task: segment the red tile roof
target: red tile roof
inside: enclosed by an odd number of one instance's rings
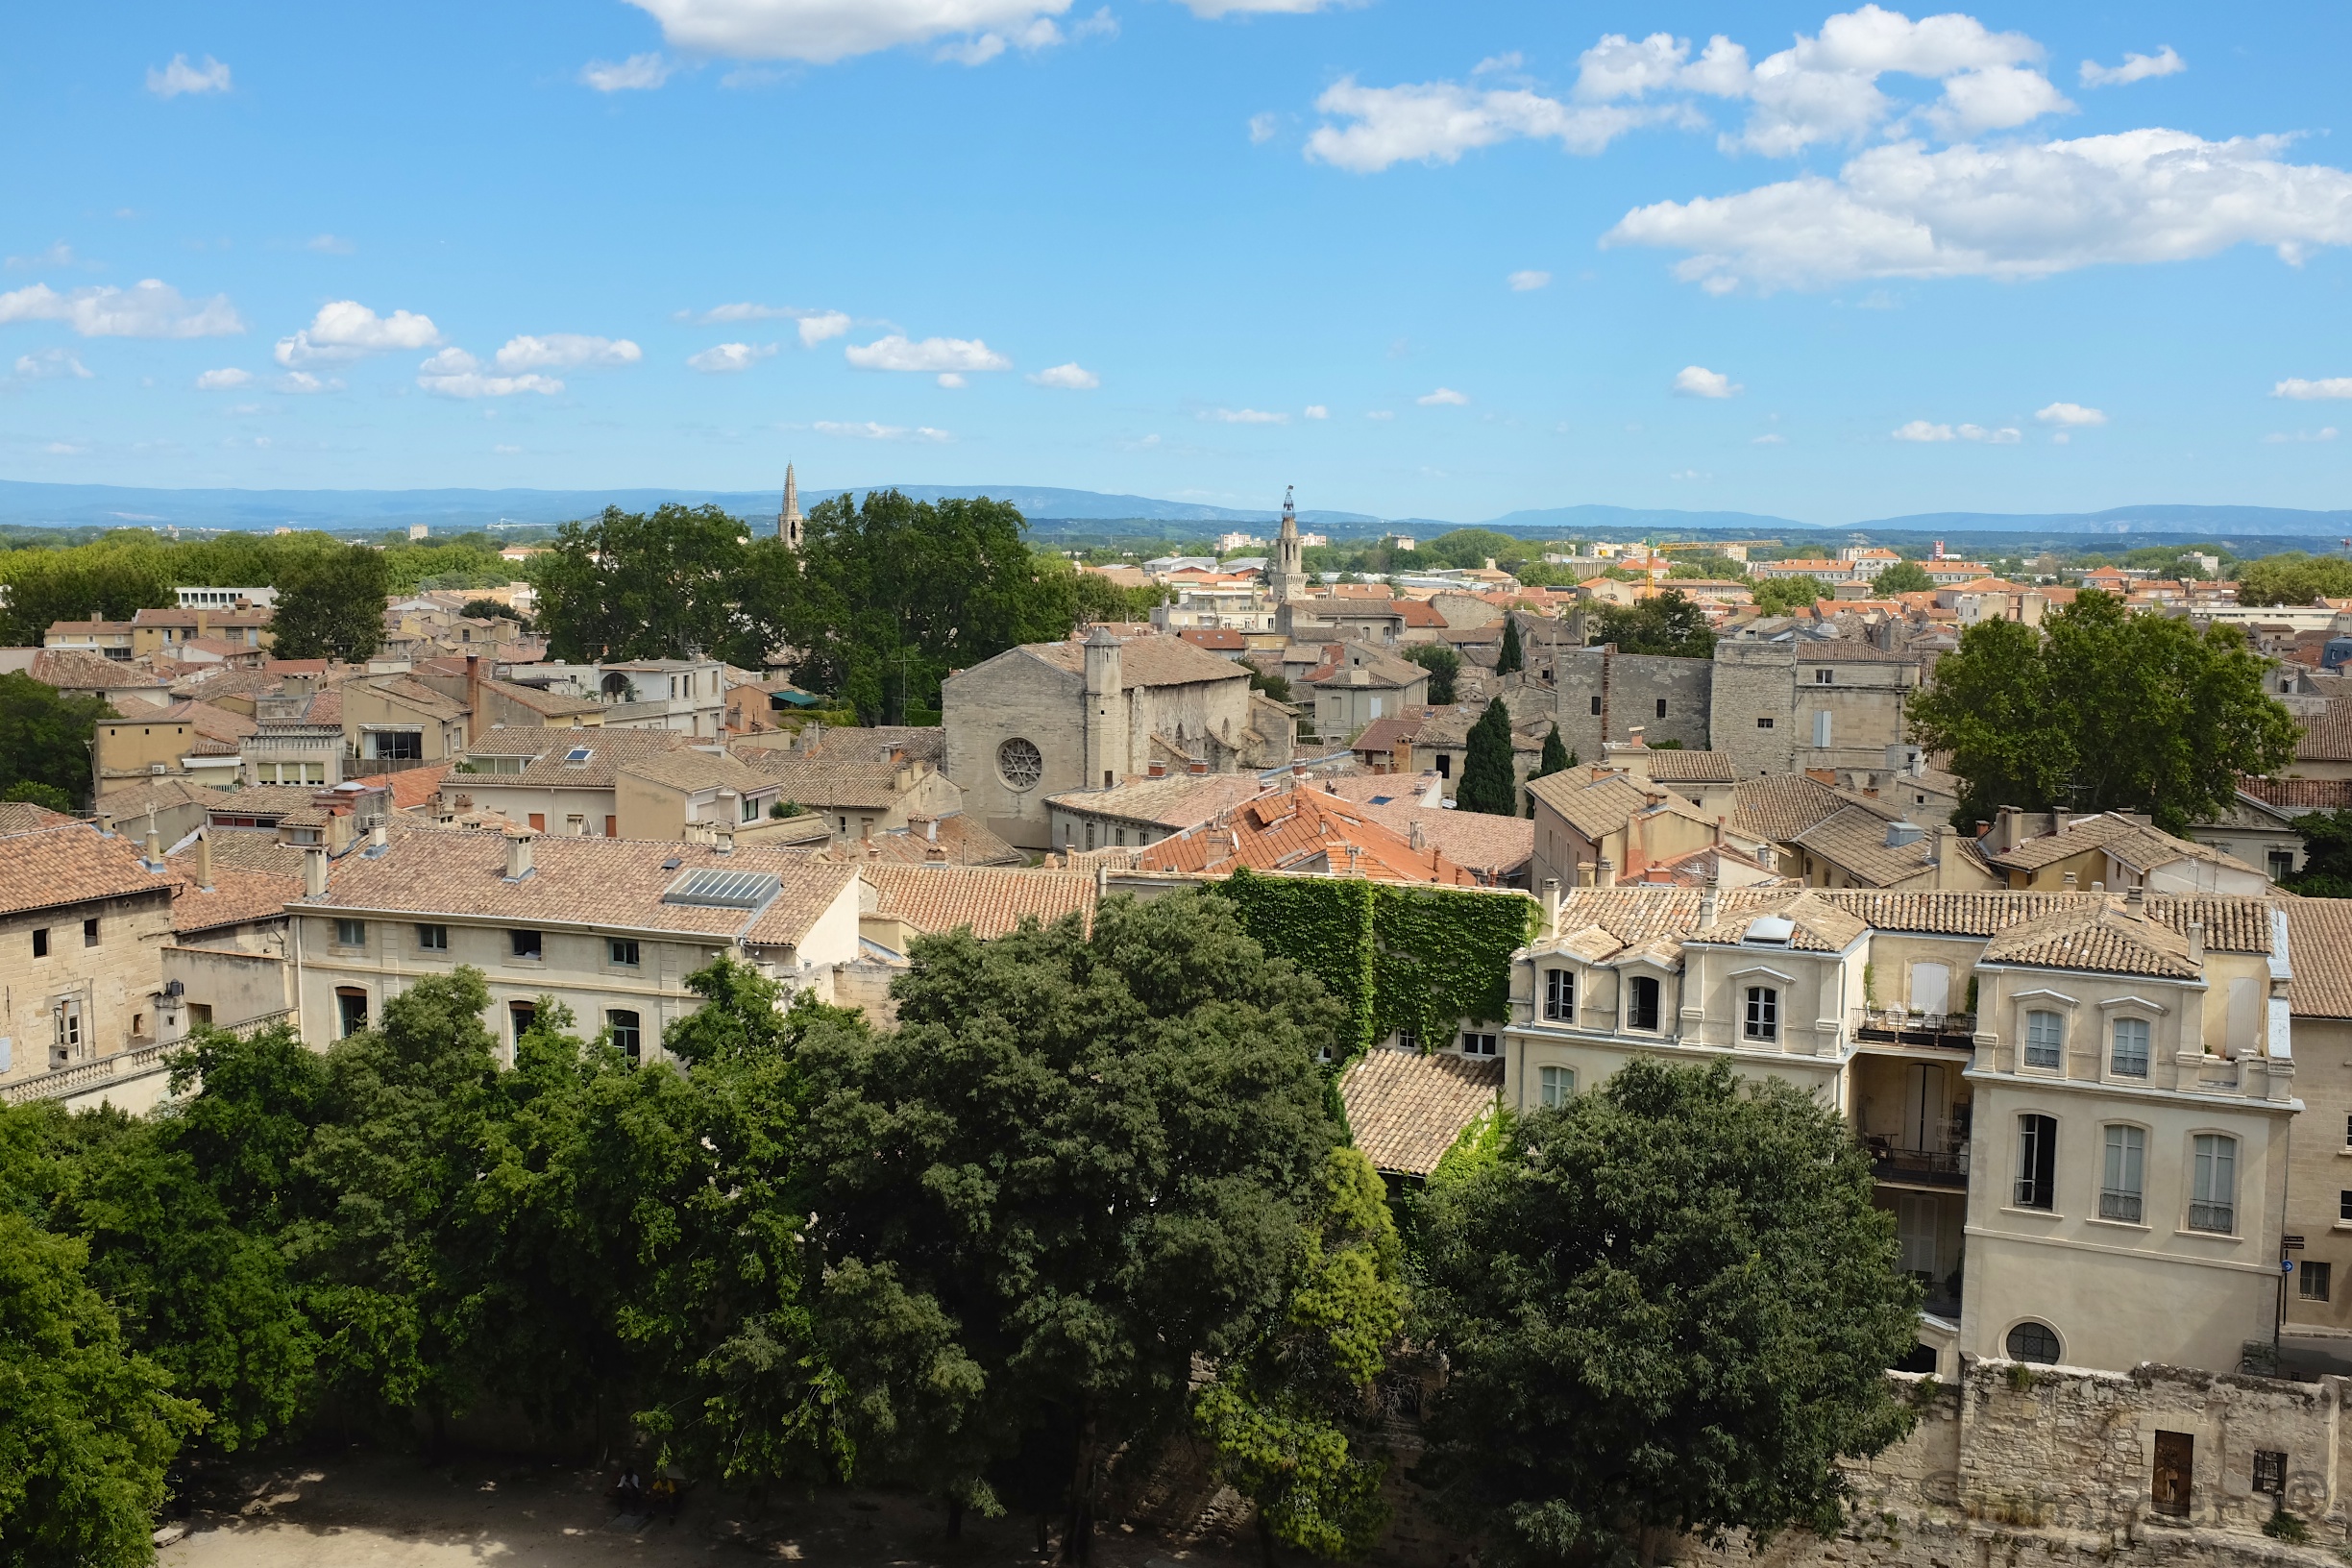
[[[1188,830],[1148,846],[1136,858],[1136,869],[1223,875],[1237,870],[1360,875],[1376,880],[1478,886],[1476,875],[1433,850],[1415,850],[1405,838],[1375,821],[1361,808],[1320,790],[1303,785],[1270,793],[1235,809],[1222,821]]]

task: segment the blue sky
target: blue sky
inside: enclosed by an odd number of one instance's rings
[[[792,458],[806,484],[1020,481],[1265,506],[1294,482],[1304,505],[1467,520],[1575,502],[1768,511],[1824,524],[1923,509],[2068,510],[2159,501],[2341,507],[2352,424],[2352,150],[2336,136],[2352,7],[1996,6],[1947,13],[1760,5],[1440,4],[1415,0],[691,0],[449,6],[121,6],[19,9],[1,65],[0,478],[181,486],[770,486]]]

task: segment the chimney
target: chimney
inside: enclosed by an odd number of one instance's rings
[[[383,854],[388,846],[388,828],[384,823],[379,822],[370,829],[368,853],[371,857],[379,857]]]
[[[1562,897],[1559,878],[1548,877],[1542,883],[1543,935],[1556,937],[1558,933]]]
[[[328,882],[328,861],[324,848],[313,847],[304,850],[304,896],[308,899],[318,899],[326,896]]]
[[[1578,886],[1582,889],[1590,889],[1595,886],[1596,870],[1594,863],[1589,861],[1579,861],[1578,866]]]
[[[1646,725],[1635,725],[1629,728],[1626,745],[1635,747],[1646,747],[1645,733]]]
[[[1414,851],[1421,851],[1427,848],[1425,831],[1421,821],[1416,818],[1409,825],[1409,845]]]
[[[1997,822],[1994,846],[1997,852],[2003,852],[2015,847],[2021,840],[2021,823],[2023,814],[2020,808],[2009,806],[1998,807],[1997,815]]]
[[[143,849],[145,860],[150,867],[160,867],[162,863],[161,844],[153,804],[148,807],[145,834],[143,840]]]
[[[1147,764],[1147,777],[1155,779],[1166,777],[1166,766],[1164,759],[1154,758]]]
[[[731,855],[734,847],[734,835],[730,828],[714,829],[712,849],[714,854],[720,856]]]
[[[2091,886],[2091,891],[2095,894],[2104,894],[2106,886],[2103,880],[2094,880]]]
[[[2064,891],[2070,893],[2078,892],[2078,877],[2076,872],[2070,870],[2063,874],[2063,883]]]
[[[926,823],[925,837],[928,842],[936,843],[938,838],[938,820],[934,818],[928,820]]]
[[[209,840],[209,831],[208,827],[197,837],[193,849],[195,883],[201,889],[209,891],[213,886]]]
[[[527,832],[507,835],[505,842],[505,881],[517,882],[528,876],[533,871],[533,837]]]
[[[1208,763],[1201,760],[1193,760],[1188,764],[1188,772],[1192,775],[1206,775],[1209,771]]]
[[[102,835],[111,837],[114,831],[114,815],[110,810],[99,809],[96,814],[96,824]]]
[[[2202,965],[2206,955],[2206,937],[2204,923],[2199,920],[2192,920],[2187,927],[2188,954],[2190,962]]]
[[[2141,884],[2135,883],[2125,891],[2125,901],[2127,912],[2135,916],[2144,916],[2144,890]]]
[[[1720,910],[1720,890],[1711,882],[1703,892],[1700,910],[1699,929],[1711,930],[1718,924]],[[1719,867],[1716,874],[1720,874]]]
[[[1597,872],[1597,886],[1602,889],[1611,889],[1615,886],[1616,869],[1613,859],[1604,857],[1599,863]]]
[[[1304,762],[1294,761],[1290,770],[1294,778],[1304,778],[1308,776],[1309,771]]]
[[[468,654],[465,658],[465,678],[466,703],[472,730],[477,733],[487,728],[487,720],[482,708],[480,659],[478,654]]]

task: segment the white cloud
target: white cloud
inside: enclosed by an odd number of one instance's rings
[[[1924,420],[1914,420],[1891,432],[1893,439],[1905,442],[1933,443],[1960,440],[1998,445],[2018,444],[2021,440],[2021,432],[2016,428],[1989,428],[1964,423],[1957,426],[1931,423]]]
[[[1005,370],[1011,368],[1011,360],[988,349],[984,341],[933,337],[917,342],[894,332],[865,346],[845,346],[845,357],[852,367],[870,370],[928,373]]]
[[[331,233],[320,233],[305,243],[305,248],[314,253],[333,255],[352,255],[356,249],[355,242]]]
[[[2126,52],[2122,64],[2113,67],[2103,66],[2093,61],[2083,61],[2078,71],[2082,86],[2094,87],[2127,85],[2148,79],[2172,75],[2187,70],[2186,63],[2170,45],[2166,45],[2154,56]]]
[[[692,53],[753,60],[796,60],[820,64],[894,47],[945,43],[949,57],[976,64],[1001,52],[1009,41],[1030,48],[1060,39],[1051,19],[1067,13],[1071,0],[629,0],[658,19],[668,44]]]
[[[2352,176],[2333,167],[2281,162],[2282,138],[2258,137],[2211,142],[2183,132],[2150,129],[2070,140],[1926,150],[1914,140],[1870,149],[1849,161],[1834,180],[1811,174],[1727,197],[1658,203],[1632,210],[1603,237],[1608,245],[1651,245],[1691,253],[1675,273],[1717,294],[1749,283],[1762,289],[1822,286],[1862,278],[2040,277],[2097,264],[2152,262],[2204,257],[2242,243],[2266,244],[2293,262],[2314,246],[2352,243]]]
[[[551,333],[543,337],[525,334],[513,337],[498,351],[494,360],[501,371],[511,373],[535,370],[564,370],[615,367],[637,363],[642,359],[642,350],[631,340],[570,333]]]
[[[1119,35],[1119,25],[1108,6],[1102,6],[1091,15],[1080,21],[1072,28],[1069,36],[1073,38],[1115,37]]]
[[[1521,51],[1510,51],[1481,60],[1472,69],[1473,76],[1494,73],[1517,73],[1525,67],[1525,57]]]
[[[426,375],[440,376],[463,374],[479,369],[479,361],[468,352],[455,346],[450,346],[430,356],[420,365],[420,371]]]
[[[621,61],[592,61],[582,67],[578,77],[581,83],[600,92],[658,89],[677,68],[658,52],[635,54]]]
[[[2274,386],[2271,396],[2299,401],[2352,399],[2352,376],[2315,380],[2293,378],[2280,380]]]
[[[1287,413],[1264,411],[1248,408],[1233,409],[1223,407],[1202,411],[1198,416],[1202,421],[1231,424],[1285,424],[1288,422]]]
[[[1947,82],[1941,102],[1927,111],[1927,117],[1946,136],[1955,139],[1990,130],[2012,129],[2047,114],[2072,111],[2075,107],[2039,71],[2012,65],[1994,65],[1957,75]]]
[[[2313,443],[2332,442],[2338,438],[2339,432],[2335,427],[2324,427],[2315,431],[2275,432],[2265,435],[2262,439],[2263,444]]]
[[[1392,410],[1370,410],[1363,416],[1368,420],[1378,422],[1391,421],[1395,417]]]
[[[63,321],[82,336],[185,338],[233,334],[245,331],[245,324],[224,294],[192,303],[159,281],[146,280],[128,289],[110,286],[82,288],[61,295],[39,282],[12,292],[0,293],[0,324],[21,320]]]
[[[76,258],[71,247],[61,239],[40,251],[27,256],[11,256],[6,258],[5,265],[9,271],[25,271],[61,268],[73,265]]]
[[[201,67],[191,66],[184,55],[177,54],[165,67],[149,69],[146,74],[146,89],[160,97],[169,98],[184,94],[232,91],[231,67],[208,55]]]
[[[86,445],[75,445],[60,441],[51,441],[43,449],[46,453],[54,455],[78,455],[87,453],[91,449]]]
[[[1537,270],[1523,270],[1510,273],[1507,280],[1507,286],[1513,291],[1525,292],[1542,289],[1553,281],[1551,272]]]
[[[16,378],[27,380],[60,379],[93,379],[93,375],[70,350],[52,348],[17,357],[13,368]]]
[[[1358,173],[1377,172],[1408,159],[1432,164],[1456,162],[1465,152],[1517,138],[1553,139],[1572,153],[1598,154],[1618,135],[1672,112],[1644,106],[1571,105],[1524,89],[1478,90],[1445,81],[1387,87],[1364,87],[1349,77],[1331,86],[1315,101],[1318,111],[1353,123],[1320,126],[1307,138],[1306,158]]]
[[[195,380],[195,387],[204,390],[227,390],[245,386],[254,380],[252,373],[240,368],[230,367],[202,372]]]
[[[774,355],[778,351],[775,344],[757,345],[736,342],[718,345],[689,356],[686,362],[692,369],[706,373],[728,373],[746,371],[759,360]]]
[[[805,312],[797,318],[797,332],[803,347],[812,347],[830,338],[845,334],[851,327],[851,319],[846,314],[837,311]]]
[[[1251,116],[1248,122],[1249,138],[1253,144],[1262,144],[1271,139],[1276,134],[1279,122],[1277,116],[1270,112],[1261,112]]]
[[[847,423],[818,421],[812,426],[818,432],[831,436],[880,441],[911,441],[932,443],[943,443],[952,440],[951,434],[944,430],[927,427],[914,428],[888,426],[872,422]]]
[[[1786,444],[1786,438],[1778,433],[1769,432],[1751,439],[1751,444],[1760,446],[1780,446]]]
[[[1236,14],[1269,13],[1305,14],[1330,9],[1361,4],[1365,0],[1182,0],[1194,16],[1211,19]]]
[[[951,372],[938,374],[936,380],[938,385],[944,389],[962,389],[969,383],[962,373]]]
[[[1455,406],[1467,405],[1471,401],[1468,395],[1454,389],[1441,386],[1432,392],[1417,399],[1417,404],[1424,406],[1450,405]]]
[[[1328,420],[1330,411],[1326,405],[1318,404],[1312,404],[1306,407],[1303,412],[1303,417],[1311,420],[1319,421]]]
[[[814,310],[789,306],[776,306],[748,302],[738,302],[712,308],[696,317],[690,312],[680,312],[678,319],[696,321],[702,325],[718,325],[788,318],[796,322],[799,338],[804,347],[812,347],[830,338],[845,334],[852,327],[852,318],[839,310]]]
[[[1960,439],[1990,444],[2016,444],[2021,441],[2021,432],[2016,428],[1990,429],[1971,424],[1963,424],[1956,428]]]
[[[1031,382],[1042,386],[1070,390],[1092,390],[1100,387],[1100,380],[1097,375],[1085,369],[1074,361],[1045,369],[1027,378]]]
[[[416,383],[426,391],[442,396],[464,400],[532,393],[552,396],[565,390],[562,380],[534,374],[515,376],[486,376],[479,373],[479,360],[462,349],[451,345],[421,362]]]
[[[2055,402],[2036,411],[2034,417],[2039,422],[2066,427],[2080,427],[2102,426],[2108,422],[2108,417],[2102,410],[2070,402]]]
[[[1948,442],[1954,439],[1954,431],[1950,425],[1933,424],[1923,420],[1913,420],[1891,432],[1892,439],[1908,442]]]
[[[429,317],[401,309],[384,318],[355,301],[344,300],[322,306],[310,325],[275,344],[274,355],[280,365],[293,369],[309,363],[348,361],[373,352],[429,347],[441,342],[441,334]]]
[[[322,379],[307,372],[290,371],[276,380],[274,383],[278,390],[300,395],[311,395],[343,390],[345,383],[338,379]]]
[[[1686,366],[1677,373],[1672,388],[1675,395],[1706,399],[1726,399],[1735,396],[1745,389],[1741,384],[1732,382],[1727,375],[1695,364]]]

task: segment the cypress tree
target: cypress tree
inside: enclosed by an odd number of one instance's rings
[[[1520,638],[1514,619],[1507,611],[1506,624],[1498,657],[1497,674],[1500,676],[1524,670],[1524,656]]]
[[[1507,704],[1497,697],[1469,731],[1463,772],[1457,791],[1457,809],[1507,816],[1515,815],[1512,733]]]
[[[1554,721],[1545,740],[1539,764],[1531,780],[1563,772],[1576,765],[1576,758],[1566,747],[1557,724]],[[1527,814],[1531,819],[1534,815],[1532,795],[1531,790],[1527,802]]]

